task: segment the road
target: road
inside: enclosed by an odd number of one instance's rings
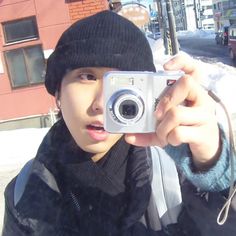
[[[211,63],[221,62],[224,64],[231,66],[236,66],[235,62],[232,61],[229,57],[228,50],[228,46],[218,45],[215,43],[215,39],[214,38],[194,37],[186,37],[182,36],[179,39],[178,38],[181,50],[193,56],[193,57],[201,59],[203,61]]]

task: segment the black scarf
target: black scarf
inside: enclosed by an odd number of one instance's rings
[[[54,173],[61,191],[65,198],[63,219],[60,223],[62,227],[72,228],[81,235],[146,235],[147,229],[139,220],[144,216],[151,194],[150,177],[150,163],[146,156],[146,152],[144,148],[140,148],[127,144],[122,137],[101,160],[95,163],[91,160],[92,154],[85,152],[78,147],[73,140],[63,120],[54,125],[48,135],[50,143],[50,158],[44,160],[45,164]]]

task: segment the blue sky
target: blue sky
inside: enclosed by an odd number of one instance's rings
[[[140,0],[140,3],[146,6],[146,7],[150,6],[148,5],[153,3],[153,0]],[[132,0],[121,0],[122,3],[132,2]],[[139,2],[137,0],[133,0],[133,2]]]

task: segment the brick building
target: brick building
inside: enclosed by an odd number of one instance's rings
[[[75,21],[103,10],[108,9],[108,4],[107,0],[0,0],[0,130],[23,127],[41,127],[50,125],[50,114],[53,114],[56,108],[53,96],[48,95],[44,86],[44,80],[46,61],[48,57],[52,52],[61,33]]]

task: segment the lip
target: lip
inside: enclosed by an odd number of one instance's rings
[[[101,122],[97,121],[92,123],[91,123],[86,126],[86,129],[88,134],[92,140],[97,141],[105,141],[108,137],[109,133],[108,132],[104,130],[103,125]]]

